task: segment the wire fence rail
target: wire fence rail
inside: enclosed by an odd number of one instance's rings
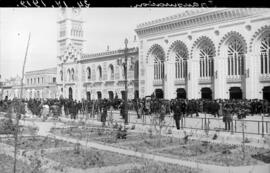
[[[270,120],[264,120],[264,116],[261,116],[261,120],[256,120],[238,119],[234,118],[231,122],[231,127],[228,133],[243,133],[242,125],[245,124],[245,133],[253,135],[260,135],[264,138],[264,135],[270,134]],[[180,121],[181,129],[188,129],[199,130],[208,132],[209,131],[224,131],[224,123],[222,118],[208,117],[207,116],[203,117],[184,117]],[[137,119],[137,112],[129,112],[128,117],[128,123],[133,124],[153,126],[151,119],[154,115],[145,115],[139,119]],[[118,117],[121,117],[119,111],[108,111],[107,121],[122,123],[125,121]],[[166,115],[165,119],[166,123],[165,122],[164,127],[171,128],[176,128],[174,121],[173,115]],[[101,121],[101,117],[99,113],[91,116],[89,113],[83,113],[86,118],[94,120]]]
[[[206,115],[203,117],[188,117],[184,116],[180,121],[180,129],[188,129],[199,130],[208,132],[209,131],[224,131],[224,123],[222,118],[208,117]],[[242,125],[245,124],[245,133],[253,135],[260,135],[263,137],[268,134],[270,134],[270,120],[265,120],[265,116],[261,116],[261,120],[234,119],[231,122],[231,126],[230,131],[226,131],[229,133],[243,133]],[[128,112],[128,124],[154,126],[152,119],[154,115],[144,115],[139,119],[137,119],[137,112]],[[119,111],[108,111],[107,122],[122,123],[124,122],[124,119],[119,118],[121,117]],[[81,112],[80,116],[81,116],[85,119],[101,121],[101,116],[99,112],[93,113]],[[174,120],[173,115],[170,114],[165,116],[165,122],[164,127],[169,128],[176,128]],[[5,112],[1,112],[0,117],[4,116]],[[63,113],[62,116],[66,116]]]

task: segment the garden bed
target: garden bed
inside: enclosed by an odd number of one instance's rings
[[[30,137],[19,137],[18,140],[18,147],[19,149],[30,150],[46,149],[51,148],[66,147],[70,147],[74,146],[74,144],[60,140],[48,137],[36,136],[32,136]],[[1,141],[1,142],[9,145],[14,146],[14,138],[8,138]]]
[[[99,128],[93,127],[93,128],[75,127],[69,127],[65,128],[53,128],[49,131],[52,133],[56,135],[64,136],[65,137],[69,137],[81,140],[93,140],[94,138],[98,138],[103,136],[107,136],[110,135],[110,131],[106,131],[100,127]]]
[[[80,150],[73,149],[75,150],[65,150],[57,152],[46,154],[46,157],[62,164],[69,167],[85,169],[90,168],[101,167],[110,166],[114,166],[122,164],[131,163],[140,163],[141,159],[112,152],[99,150],[97,149],[78,149]]]
[[[14,159],[10,156],[4,154],[0,154],[0,167],[1,173],[9,173],[13,172],[13,167]],[[16,172],[20,173],[24,172],[27,173],[25,172],[30,172],[31,168],[31,167],[24,163],[19,160],[17,160],[16,168]],[[35,172],[38,173],[43,173],[41,172]]]
[[[262,151],[258,151],[257,153],[252,155],[251,157],[261,161],[268,164],[270,163],[270,150],[263,150],[262,148]]]
[[[257,157],[251,157],[254,155],[258,153],[264,153],[268,151],[269,153],[269,150],[252,147],[246,147],[245,152],[245,157],[244,157],[241,146],[232,145],[218,144],[200,142],[199,144],[197,141],[197,144],[185,145],[177,147],[178,148],[160,150],[158,154],[165,156],[174,158],[179,159],[194,161],[201,162],[199,163],[211,164],[225,166],[234,166],[255,165],[260,163],[262,162],[255,158]]]
[[[112,173],[166,173],[198,173],[202,171],[200,170],[183,166],[171,164],[164,163],[158,162],[146,162],[141,166],[137,166],[123,171],[111,172]]]
[[[173,148],[178,146],[190,144],[192,142],[191,140],[186,143],[185,142],[182,138],[178,139],[180,138],[167,137],[163,136],[159,139],[159,137],[158,136],[154,136],[151,138],[146,136],[139,141],[135,142],[131,142],[121,143],[120,145],[122,148],[129,149],[137,151],[144,152],[156,153],[157,150],[161,150],[164,148]]]
[[[151,141],[156,141],[158,140],[159,136],[150,135],[146,133],[144,133],[126,132],[126,137],[121,139],[120,135],[117,139],[117,134],[118,136],[120,132],[116,129],[107,129],[109,128],[104,129],[101,127],[82,128],[76,127],[71,127],[67,128],[55,128],[50,131],[54,134],[62,136],[69,137],[81,140],[87,140],[109,144],[114,144],[116,143],[122,145],[126,145],[123,143],[150,141],[150,148],[153,144],[154,147],[154,143],[152,144]],[[170,145],[175,145],[182,144],[184,141],[181,139],[170,137],[161,136],[161,146]]]

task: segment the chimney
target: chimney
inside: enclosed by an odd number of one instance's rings
[[[109,45],[107,45],[107,51],[109,51]]]

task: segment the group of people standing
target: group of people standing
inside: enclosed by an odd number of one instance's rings
[[[232,115],[236,115],[240,119],[244,118],[248,115],[251,115],[265,113],[269,116],[270,108],[269,103],[265,100],[260,100],[256,99],[252,100],[227,100],[223,99],[214,100],[192,99],[190,100],[178,98],[170,100],[160,99],[153,97],[146,97],[142,99],[138,98],[139,99],[128,100],[127,106],[129,111],[132,110],[136,112],[138,119],[142,118],[144,122],[147,115],[154,114],[159,114],[161,119],[164,120],[165,116],[172,113],[174,118],[177,129],[180,129],[180,125],[179,121],[184,117],[199,116],[200,113],[205,113],[213,115],[215,117],[222,117],[225,124],[225,129],[230,131],[230,123],[232,120]],[[105,124],[108,114],[108,110],[119,110],[121,117],[125,120],[125,105],[123,100],[118,98],[110,100],[106,99],[92,100],[85,100],[79,101],[68,99],[37,99],[23,100],[29,110],[34,114],[38,116],[48,117],[50,115],[55,117],[64,116],[70,116],[71,119],[76,119],[79,114],[83,114],[91,118],[95,118],[96,115],[100,115],[100,120]],[[6,99],[0,101],[0,109],[4,110],[13,100]]]

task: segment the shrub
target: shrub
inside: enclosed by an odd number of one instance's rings
[[[15,124],[13,124],[13,121],[9,118],[3,118],[5,119],[1,119],[0,124],[0,134],[14,134],[15,130]]]

